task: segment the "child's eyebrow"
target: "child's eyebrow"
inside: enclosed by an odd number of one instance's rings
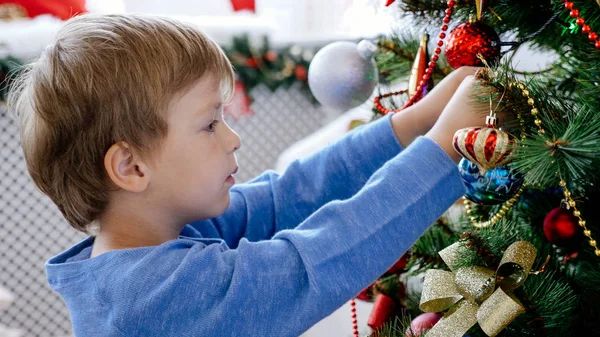
[[[215,110],[219,110],[223,105],[223,102],[220,101],[215,103],[204,105],[199,109],[197,110],[196,115],[198,116],[202,116],[208,114],[216,114]]]

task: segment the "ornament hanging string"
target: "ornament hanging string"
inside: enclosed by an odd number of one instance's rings
[[[522,44],[535,37],[545,30],[552,22],[556,20],[560,12],[557,12],[546,22],[535,32],[524,37],[516,39],[518,40],[511,42],[493,41],[491,46],[499,46],[501,47],[506,46],[510,46],[510,48],[506,50],[501,52],[501,57],[507,53],[515,50]]]

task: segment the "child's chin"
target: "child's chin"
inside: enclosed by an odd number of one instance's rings
[[[223,215],[229,206],[230,203],[230,199],[228,195],[225,200],[221,200],[217,203],[216,201],[213,208],[210,212],[208,216],[210,218],[215,218],[220,216]]]

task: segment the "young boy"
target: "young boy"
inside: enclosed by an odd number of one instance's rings
[[[46,262],[50,286],[62,296],[70,312],[75,336],[297,336],[361,291],[392,265],[412,244],[464,191],[455,164],[460,158],[451,147],[452,135],[460,128],[484,124],[481,109],[468,103],[475,68],[462,68],[452,73],[415,106],[357,129],[337,143],[308,158],[293,163],[281,177],[270,171],[248,183],[233,186],[240,139],[223,121],[222,108],[233,92],[233,71],[219,46],[192,26],[161,17],[83,15],[68,21],[37,61],[31,65],[9,98],[21,126],[21,139],[29,171],[35,184],[54,201],[72,227],[93,235]]]

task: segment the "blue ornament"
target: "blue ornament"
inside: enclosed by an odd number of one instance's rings
[[[508,200],[516,194],[522,186],[524,179],[523,175],[510,170],[507,166],[500,166],[489,170],[482,175],[477,165],[463,158],[458,165],[460,175],[467,190],[465,195],[467,199],[481,205],[493,205],[500,204]]]

